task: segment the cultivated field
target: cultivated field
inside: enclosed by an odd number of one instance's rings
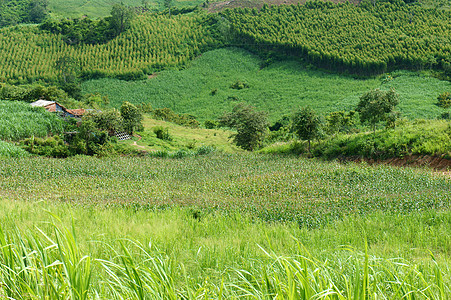
[[[119,107],[124,99],[137,104],[142,102],[149,103],[155,108],[168,107],[179,113],[190,113],[201,119],[215,119],[241,101],[254,105],[259,109],[269,112],[271,121],[275,121],[286,114],[290,114],[300,107],[309,105],[319,113],[324,114],[328,112],[342,110],[354,110],[360,96],[366,91],[376,88],[388,89],[392,86],[400,96],[399,110],[409,119],[420,118],[437,118],[444,110],[436,105],[438,95],[451,88],[451,83],[433,78],[426,73],[402,71],[393,72],[390,77],[383,76],[366,79],[357,79],[352,77],[318,71],[294,61],[276,62],[265,68],[260,68],[262,61],[257,57],[244,50],[231,48],[208,51],[194,61],[184,70],[167,70],[148,80],[143,81],[129,82],[111,79],[102,79],[83,82],[83,93],[97,92],[108,95],[112,106]],[[249,88],[239,90],[230,88],[237,80],[248,84]]]
[[[450,296],[451,218],[449,211],[451,180],[425,170],[401,169],[350,164],[324,163],[313,160],[275,156],[210,154],[206,156],[177,159],[121,158],[103,159],[77,157],[63,160],[34,158],[0,160],[0,245],[0,277],[7,285],[2,286],[3,294],[16,298],[23,294],[78,299],[116,297],[139,299],[172,298],[233,298],[264,299],[278,297],[285,299],[311,298],[334,299],[400,298],[406,294],[419,299],[445,299]]]

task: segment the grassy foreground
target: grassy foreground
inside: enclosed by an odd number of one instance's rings
[[[374,168],[365,165],[328,163],[290,157],[214,153],[206,156],[188,157],[183,159],[74,157],[67,159],[21,158],[0,160],[0,294],[16,299],[89,299],[93,298],[162,299],[232,298],[259,299],[387,299],[447,299],[451,294],[451,248],[450,179],[419,169],[399,169],[382,166]]]

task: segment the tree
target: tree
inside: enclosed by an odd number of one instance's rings
[[[126,30],[131,27],[130,26],[135,14],[132,8],[126,7],[122,2],[121,4],[117,4],[113,5],[113,7],[111,11],[111,16],[110,25],[112,30],[114,31],[115,35],[118,35]]]
[[[116,131],[122,131],[123,119],[119,111],[115,109],[110,109],[112,110],[108,110],[101,112],[90,113],[85,115],[83,120],[85,121],[89,120],[94,122],[97,129],[99,130],[108,132],[108,136],[113,136]]]
[[[451,94],[448,92],[443,92],[437,97],[438,103],[439,106],[446,109],[447,108],[451,107]]]
[[[139,129],[143,126],[141,122],[143,117],[141,113],[137,107],[129,102],[126,101],[121,105],[120,112],[123,119],[123,124],[124,130],[128,132],[129,134],[133,134],[134,130]]]
[[[69,94],[72,97],[77,100],[81,100],[82,96],[81,93],[81,89],[78,80],[78,75],[80,71],[80,68],[77,62],[74,58],[68,56],[64,56],[59,58],[56,62],[55,67],[59,72],[59,87]]]
[[[164,0],[164,6],[167,10],[168,8],[169,18],[171,15],[171,8],[173,5],[173,0]]]
[[[374,132],[377,124],[382,121],[387,120],[387,117],[394,111],[395,106],[399,104],[399,100],[397,95],[394,89],[390,89],[389,91],[383,91],[379,89],[375,89],[367,92],[360,97],[360,100],[355,111],[359,112],[361,122],[368,123],[372,126]]]
[[[28,21],[32,23],[41,23],[48,15],[48,8],[47,10],[48,4],[48,0],[31,0],[29,4],[28,13]]]
[[[310,153],[311,145],[311,140],[319,136],[321,123],[319,116],[317,116],[314,110],[308,106],[302,108],[292,116],[292,130],[300,139],[308,141],[308,150]]]
[[[234,107],[231,113],[224,114],[219,120],[220,126],[224,126],[236,129],[237,133],[232,135],[233,140],[236,145],[246,150],[252,151],[258,148],[264,140],[268,126],[267,116],[266,112],[256,111],[254,107],[241,103]]]

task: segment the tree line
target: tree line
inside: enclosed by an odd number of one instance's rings
[[[22,23],[40,23],[46,19],[48,15],[48,0],[0,0],[0,27],[10,26]]]
[[[268,129],[276,133],[272,135],[279,139],[285,134],[291,134],[300,139],[308,142],[308,153],[311,149],[311,141],[329,135],[333,135],[339,132],[350,132],[358,122],[369,125],[375,133],[377,124],[385,120],[387,128],[393,128],[397,119],[401,115],[394,109],[399,103],[399,98],[396,92],[392,88],[388,91],[383,91],[379,89],[375,89],[367,92],[362,95],[359,102],[354,111],[344,112],[345,111],[329,113],[325,118],[325,122],[312,108],[308,106],[300,108],[290,116],[283,118],[270,127],[268,121],[266,112],[256,110],[255,107],[241,103],[235,106],[231,112],[225,114],[219,118],[217,125],[221,127],[227,127],[232,128],[237,131],[231,137],[236,145],[246,150],[252,151],[260,148],[269,136]]]

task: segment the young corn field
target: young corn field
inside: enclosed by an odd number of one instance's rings
[[[66,159],[19,158],[0,161],[0,294],[15,299],[235,299],[448,299],[451,295],[450,260],[451,248],[450,179],[426,170],[329,163],[284,156],[212,154],[181,159],[133,158],[104,158],[77,157]]]

